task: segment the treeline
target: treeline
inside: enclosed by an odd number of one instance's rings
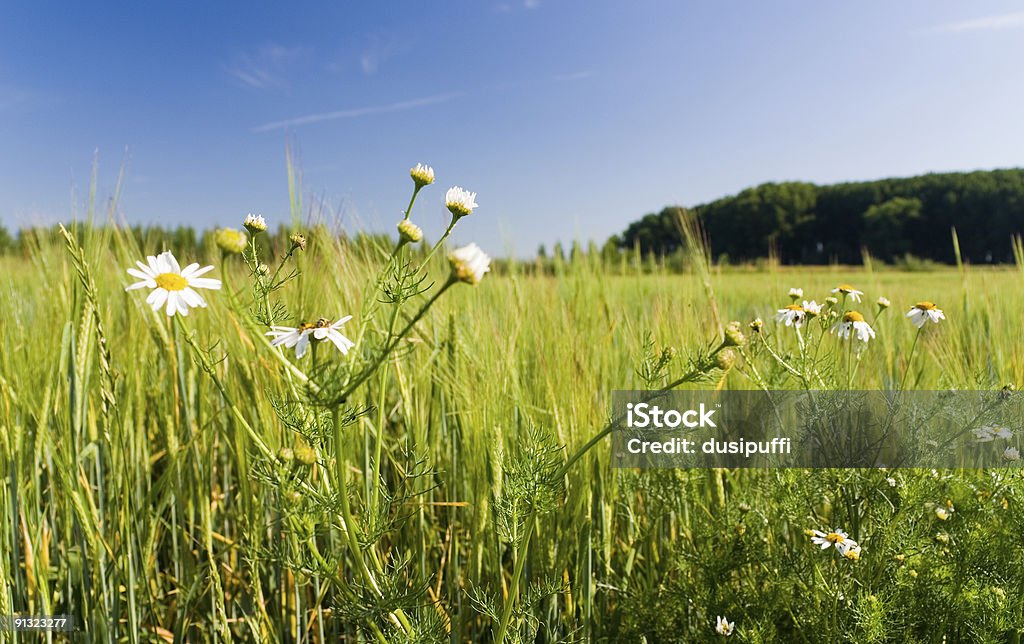
[[[913,257],[950,264],[956,260],[950,230],[956,228],[963,260],[973,263],[1013,263],[1012,237],[1024,233],[1024,168],[964,173],[947,173],[820,186],[801,182],[766,183],[692,209],[710,238],[712,255],[719,262],[747,262],[767,257],[789,264],[859,263],[865,248],[875,257],[892,263]],[[683,244],[677,223],[680,207],[668,207],[657,213],[647,214],[612,240],[622,249],[639,248],[644,254],[670,255]]]
[[[169,249],[182,256],[201,257],[214,257],[220,254],[216,242],[216,228],[199,231],[189,226],[166,228],[156,225],[135,225],[120,231],[146,253],[158,253]],[[0,255],[28,255],[39,247],[56,244],[63,245],[63,240],[57,225],[23,228],[13,236],[0,224]],[[311,240],[315,239],[321,243],[343,243],[355,245],[361,248],[386,247],[393,243],[389,235],[377,234],[335,235],[324,225],[315,225],[303,231]],[[291,243],[289,239],[292,229],[282,226],[256,238],[262,256],[273,258],[287,251]],[[79,238],[79,243],[84,244],[87,235],[99,236],[99,231],[105,230],[105,226],[91,227],[80,224],[68,224],[69,230]]]

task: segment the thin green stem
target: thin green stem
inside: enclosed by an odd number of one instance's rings
[[[505,639],[514,606],[518,597],[518,590],[524,567],[527,558],[530,541],[533,533],[533,517],[531,513],[526,522],[527,530],[518,548],[512,577],[502,616],[497,629],[494,640],[496,644],[503,644]]]
[[[911,369],[912,360],[914,356],[917,344],[923,330],[923,324],[917,332],[908,357],[906,369],[900,384],[898,391],[903,391],[905,388],[907,379]]]

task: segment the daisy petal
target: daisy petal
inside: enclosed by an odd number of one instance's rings
[[[159,311],[165,303],[168,297],[168,291],[161,288],[157,288],[147,298],[146,302],[151,306],[154,311]]]
[[[305,354],[309,346],[310,342],[308,333],[303,333],[299,338],[295,346],[296,352],[296,358],[301,359]]]
[[[221,287],[221,281],[213,278],[191,278],[189,281],[189,285],[194,288],[200,288],[214,290],[219,290]]]

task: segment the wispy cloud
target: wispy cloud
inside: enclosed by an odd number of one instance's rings
[[[1024,27],[1024,11],[982,17],[938,25],[926,30],[932,33],[958,33],[968,31],[975,31],[1020,28]]]
[[[300,47],[289,47],[272,43],[259,48],[253,52],[235,54],[230,61],[221,67],[239,83],[251,89],[270,89],[287,87],[287,78],[290,67],[306,55],[307,49]]]
[[[371,106],[312,114],[267,123],[253,128],[253,132],[263,132],[334,120],[357,118],[365,116],[405,111],[421,107],[444,103],[464,95],[466,92],[455,92],[396,102],[384,105]]]

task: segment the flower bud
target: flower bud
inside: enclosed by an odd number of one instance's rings
[[[223,228],[217,230],[214,237],[216,244],[224,253],[239,254],[244,251],[248,241],[247,235],[243,232],[232,228]]]
[[[306,249],[307,241],[305,236],[299,233],[293,233],[289,238],[291,245],[292,251],[296,250],[303,251]]]
[[[403,220],[398,223],[397,227],[400,236],[400,240],[404,243],[415,243],[422,240],[423,234],[422,229],[409,220]]]
[[[456,219],[466,216],[472,213],[473,209],[477,207],[475,200],[477,193],[467,191],[460,187],[454,186],[447,191],[446,196],[446,206]]]
[[[756,318],[750,322],[748,326],[752,333],[760,333],[764,324],[760,318]]]
[[[262,276],[268,275],[270,271],[269,266],[261,263],[257,268],[257,273]]]
[[[308,444],[301,440],[296,442],[294,449],[295,456],[298,461],[304,465],[308,466],[313,465],[316,461],[316,453]]]
[[[883,297],[878,297],[877,303],[879,310],[883,310],[888,308],[891,303],[887,298]]]
[[[294,460],[295,456],[294,452],[291,448],[287,447],[283,447],[278,451],[278,456],[283,462],[288,463]]]
[[[790,288],[788,293],[789,297],[793,302],[803,297],[803,290],[800,288]]]
[[[829,296],[825,298],[825,303],[829,305],[830,306],[834,306],[838,304],[838,299],[833,296]]]
[[[473,285],[479,284],[484,274],[490,270],[490,259],[474,242],[466,246],[456,249],[450,253],[449,258],[454,277],[458,280]]]
[[[733,321],[727,325],[724,331],[723,346],[741,346],[746,343],[746,338],[741,331],[739,322]]]
[[[735,363],[735,354],[729,350],[724,350],[717,353],[714,357],[714,367],[723,371],[729,371]]]
[[[244,220],[243,224],[250,233],[254,235],[258,233],[266,231],[267,226],[264,218],[260,215],[249,213]]]
[[[410,175],[414,182],[417,188],[421,188],[434,182],[435,176],[432,167],[419,163],[410,170]]]

